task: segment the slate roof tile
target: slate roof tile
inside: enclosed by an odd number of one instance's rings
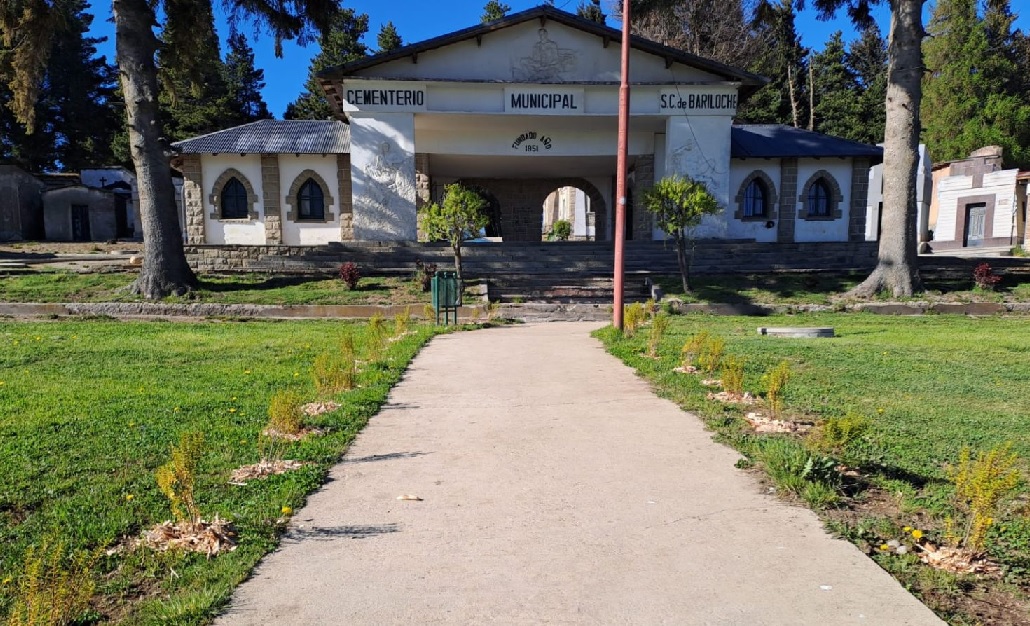
[[[277,154],[323,154],[348,153],[350,148],[349,125],[333,120],[260,120],[255,122],[176,142],[172,145],[182,154]]]

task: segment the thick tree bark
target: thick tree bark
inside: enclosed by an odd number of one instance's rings
[[[687,257],[686,244],[686,239],[682,231],[678,231],[676,239],[677,258],[682,282],[682,286],[685,294],[689,294],[691,290],[689,280],[689,265]]]
[[[158,41],[151,30],[157,19],[147,0],[112,0],[116,34],[116,59],[124,95],[131,155],[136,172],[145,250],[141,273],[129,290],[150,299],[158,299],[172,294],[181,295],[197,287],[197,279],[186,260],[170,172],[169,162],[160,138],[161,129],[158,118],[158,94],[155,58]]]
[[[460,241],[457,245],[453,246],[455,268],[458,288],[458,298],[460,303],[463,295],[464,286],[462,272],[462,258],[461,245]]]
[[[921,16],[923,0],[891,0],[891,30],[888,51],[889,56],[883,172],[883,207],[877,266],[866,280],[851,291],[850,295],[867,297],[883,291],[896,296],[909,296],[923,288],[918,274],[916,184],[920,122],[921,83],[923,72],[921,42],[924,34]]]

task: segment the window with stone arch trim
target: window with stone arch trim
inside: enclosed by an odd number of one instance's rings
[[[842,218],[841,206],[843,202],[843,196],[839,184],[833,176],[825,170],[819,170],[812,175],[805,184],[798,199],[802,206],[798,215],[799,219],[814,221],[831,221]]]
[[[774,183],[767,173],[762,170],[755,170],[744,179],[735,198],[737,209],[734,214],[735,218],[742,221],[764,221],[775,219],[775,211],[778,199]],[[762,213],[758,214],[748,211],[749,204],[749,196],[753,197],[753,193],[756,189],[762,192]]]
[[[255,207],[258,199],[253,187],[247,177],[234,168],[227,168],[214,183],[209,199],[213,209],[209,217],[214,220],[258,220],[258,213]],[[227,186],[234,179],[246,190],[246,199],[247,215],[243,217],[227,217],[223,216],[222,198]]]
[[[313,223],[326,223],[334,221],[335,215],[328,209],[335,204],[334,198],[330,192],[330,187],[318,173],[310,169],[301,172],[294,180],[286,197],[286,203],[289,208],[285,219],[296,222]],[[322,192],[323,204],[323,215],[321,219],[301,218],[300,213],[300,193],[303,186],[310,181],[318,186]]]

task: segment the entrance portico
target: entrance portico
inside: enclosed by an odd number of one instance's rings
[[[417,207],[440,197],[443,185],[459,180],[489,190],[499,204],[499,229],[506,240],[540,239],[529,224],[540,218],[539,189],[580,180],[596,211],[596,238],[610,237],[616,142],[619,66],[619,32],[544,5],[486,25],[471,28],[329,70],[320,79],[339,115],[350,123],[350,166],[355,240],[409,241],[417,238]],[[634,39],[631,63],[633,75],[629,145],[631,175],[641,187],[666,174],[677,173],[703,180],[725,207],[730,199],[730,128],[739,98],[764,83],[760,77],[647,41]],[[651,230],[642,210],[634,211],[636,238],[651,239]],[[725,235],[725,221],[713,220],[705,226],[711,236]],[[509,191],[520,186],[527,192],[520,203]]]

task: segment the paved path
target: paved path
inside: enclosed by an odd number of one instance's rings
[[[516,326],[438,337],[420,354],[382,412],[370,422],[325,487],[298,513],[281,549],[264,560],[251,580],[242,585],[218,625],[427,624],[705,624],[734,625],[941,624],[934,615],[852,545],[829,537],[811,512],[764,495],[754,478],[734,468],[737,453],[713,442],[696,418],[650,393],[648,386],[588,336],[595,323]],[[400,494],[420,496],[424,501],[398,501]]]

